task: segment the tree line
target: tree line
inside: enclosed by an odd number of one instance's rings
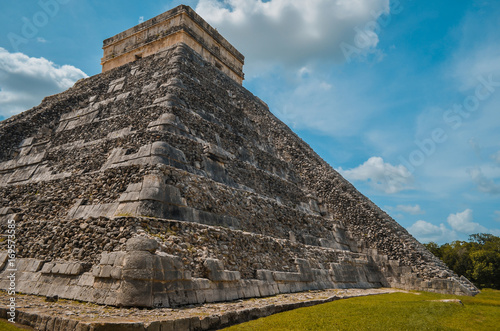
[[[447,243],[440,246],[434,242],[424,244],[429,251],[439,258],[452,270],[459,275],[467,277],[475,285],[480,288],[491,288],[500,290],[500,238],[491,234],[480,234],[471,234],[468,241],[455,241],[451,243]]]

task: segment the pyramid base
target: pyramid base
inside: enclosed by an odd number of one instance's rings
[[[401,266],[371,250],[366,250],[366,254],[306,245],[240,231],[192,223],[159,219],[127,218],[126,222],[135,222],[137,231],[131,234],[126,243],[110,252],[103,251],[92,261],[71,261],[60,259],[50,261],[33,258],[18,258],[15,262],[15,284],[16,292],[76,300],[114,306],[135,307],[170,307],[245,299],[312,290],[343,288],[367,288],[391,287],[447,293],[473,295],[472,291],[455,279],[421,279],[407,267]],[[12,271],[7,252],[1,252],[0,257],[0,289],[8,290],[12,283],[7,277]],[[253,256],[241,255],[219,247],[230,241],[235,245],[248,246]],[[174,244],[163,239],[165,233],[182,238],[183,249],[179,250],[172,248]],[[274,270],[268,269],[250,269],[256,260],[263,260],[262,267],[275,266]],[[201,257],[196,252],[211,246],[212,251]],[[280,260],[273,258],[272,250],[280,248]],[[200,238],[189,241],[185,238],[192,238],[197,234]],[[101,222],[118,221],[101,218]],[[191,259],[192,251],[197,258]],[[236,266],[234,261],[240,261]],[[220,256],[224,259],[214,258]]]

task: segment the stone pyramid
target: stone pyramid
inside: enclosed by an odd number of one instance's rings
[[[45,98],[40,105],[0,123],[0,222],[3,239],[0,243],[0,288],[9,289],[7,275],[16,270],[16,291],[118,306],[166,307],[267,296],[276,294],[330,288],[365,288],[388,287],[471,295],[478,291],[468,280],[453,273],[389,216],[359,192],[284,124],[271,113],[265,103],[241,86],[243,56],[189,7],[181,6],[105,41],[104,73],[77,82],[66,92]],[[15,229],[15,246],[7,237],[9,229]]]

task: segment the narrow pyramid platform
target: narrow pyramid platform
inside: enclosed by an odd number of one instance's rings
[[[166,307],[258,297],[316,289],[393,287],[447,293],[473,295],[479,292],[466,278],[457,276],[389,216],[359,192],[268,110],[267,105],[182,41],[155,53],[81,81],[63,93],[45,98],[39,106],[0,123],[0,226],[5,238],[0,244],[0,289],[9,289],[7,276],[12,265],[7,236],[9,225],[15,224],[16,291],[117,306]]]

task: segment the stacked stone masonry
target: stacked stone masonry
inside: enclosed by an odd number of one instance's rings
[[[233,47],[230,43],[188,6],[181,5],[104,41],[103,46],[104,55],[102,59],[103,72],[107,71],[138,59],[152,55],[179,42],[183,42],[198,53],[205,60],[214,65],[241,85],[244,78],[243,68],[244,56]],[[121,87],[120,80],[116,80],[116,89]],[[145,87],[145,89],[154,89],[153,84]],[[110,86],[111,91],[115,86]]]
[[[246,298],[324,288],[372,288],[384,286],[449,293],[474,295],[478,290],[464,278],[460,278],[448,269],[390,217],[355,189],[270,112],[264,103],[184,44],[178,44],[161,52],[78,82],[68,91],[44,99],[41,105],[0,123],[0,221],[2,234],[6,234],[9,219],[16,222],[19,291],[119,306],[163,307]],[[7,239],[0,243],[0,272],[7,273]],[[6,277],[0,273],[0,288],[7,288]]]

